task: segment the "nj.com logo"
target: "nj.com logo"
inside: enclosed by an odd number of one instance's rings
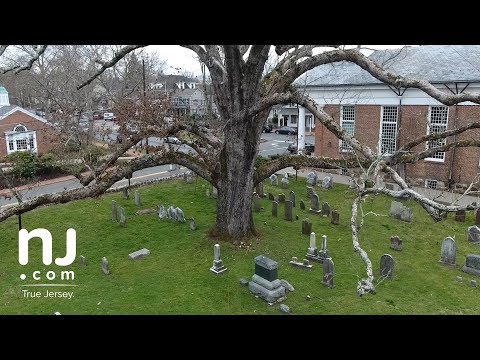
[[[52,252],[52,235],[47,229],[40,228],[29,231],[25,229],[19,230],[19,263],[22,265],[27,265],[29,261],[29,241],[34,238],[40,238],[42,242],[42,260],[44,265],[51,265],[53,256]],[[71,228],[66,231],[66,255],[62,258],[57,257],[54,263],[58,266],[66,266],[70,265],[75,261],[76,253],[76,231]],[[63,271],[59,272],[49,271],[45,275],[46,279],[51,281],[56,279],[67,280],[74,280],[75,275],[73,271]],[[31,278],[36,281],[44,279],[42,272],[37,270],[32,272]],[[24,281],[28,276],[22,273],[19,278]]]

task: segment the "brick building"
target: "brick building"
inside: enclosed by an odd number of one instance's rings
[[[384,84],[356,65],[348,62],[321,65],[307,73],[302,83],[309,95],[345,129],[354,134],[356,138],[382,154],[389,154],[414,139],[427,134],[455,128],[480,119],[480,105],[467,102],[452,106],[445,106],[418,89],[397,89]],[[414,78],[425,79],[444,92],[459,93],[466,91],[476,94],[480,93],[480,46],[420,46],[378,51],[373,52],[369,57],[381,64],[385,69],[397,74]],[[445,152],[439,152],[431,157],[413,164],[401,165],[396,169],[411,184],[435,188],[463,187],[473,181],[480,172],[480,148],[458,148]],[[348,157],[353,155],[350,150],[316,119],[315,140],[315,156]],[[480,138],[480,129],[475,129],[456,136],[453,140]],[[424,143],[413,148],[420,151],[428,148],[438,146],[436,142]],[[454,141],[450,138],[439,142]]]
[[[54,132],[52,128],[45,119],[18,106],[14,105],[10,105],[9,100],[8,93],[4,87],[0,87],[0,159],[2,159],[8,154],[18,151],[30,151],[39,155],[43,154],[52,148],[55,137]]]

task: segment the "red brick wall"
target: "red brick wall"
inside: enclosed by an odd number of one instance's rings
[[[411,181],[423,185],[425,178],[441,181],[447,184],[449,179],[450,167],[453,160],[452,177],[457,184],[463,184],[471,182],[480,170],[479,164],[480,158],[480,148],[457,148],[453,157],[453,150],[446,153],[444,162],[421,161],[414,164],[407,164],[405,171],[406,178]],[[377,150],[380,122],[381,106],[371,105],[355,105],[355,135],[359,141],[369,146],[374,150]],[[402,105],[399,117],[399,134],[398,143],[400,147],[412,140],[426,134],[427,126],[428,106],[408,106]],[[316,119],[315,146],[315,156],[340,157],[338,139]],[[448,130],[480,119],[480,106],[459,106],[450,106],[448,117]],[[334,120],[339,124],[340,110],[340,105],[325,105],[324,110],[333,116]],[[457,140],[480,139],[480,129],[476,129],[457,136]],[[414,148],[415,152],[425,150],[425,142]]]
[[[16,125],[21,124],[25,126],[29,130],[36,130],[37,152],[38,155],[42,155],[53,147],[55,140],[54,132],[50,126],[18,110],[0,121],[0,158],[4,158],[7,154],[7,146],[5,138],[5,131],[12,131]]]

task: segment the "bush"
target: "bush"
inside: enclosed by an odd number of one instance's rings
[[[6,159],[14,164],[12,172],[15,176],[26,179],[30,179],[34,177],[41,172],[42,167],[41,163],[39,159],[35,154],[28,152],[15,152],[15,153],[8,155]]]

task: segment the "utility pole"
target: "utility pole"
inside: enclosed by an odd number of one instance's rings
[[[146,107],[146,89],[145,72],[145,63],[143,57],[142,59],[142,66],[143,84],[143,99],[144,107]],[[146,142],[146,154],[148,154],[148,137],[147,135]]]

